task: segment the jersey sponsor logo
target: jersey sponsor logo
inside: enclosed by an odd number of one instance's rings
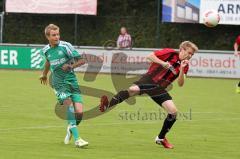
[[[50,63],[52,66],[59,65],[65,63],[67,60],[64,58],[59,59],[51,60]]]

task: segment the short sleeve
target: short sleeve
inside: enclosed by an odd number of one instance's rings
[[[82,58],[80,54],[71,44],[66,42],[65,44],[67,51],[67,55],[68,53],[69,58],[80,58],[78,59]]]
[[[49,45],[46,45],[44,48],[40,49],[39,55],[43,58],[47,60],[48,60],[47,54],[48,56],[48,50],[50,49]]]
[[[155,56],[156,56],[160,59],[164,61],[173,53],[175,53],[175,50],[168,48],[160,50],[158,50],[154,51]]]

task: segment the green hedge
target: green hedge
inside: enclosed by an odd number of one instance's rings
[[[121,0],[109,1],[111,0],[103,1],[99,0],[98,5],[98,16],[90,16],[78,15],[78,28],[77,41],[74,45],[102,46],[105,41],[110,40],[114,40],[117,38],[120,26],[125,26],[129,29],[129,33],[133,36],[137,36],[137,38],[134,46],[138,47],[155,48],[159,42],[160,47],[172,47],[177,48],[180,42],[184,40],[190,40],[198,44],[199,48],[204,49],[232,50],[235,37],[240,33],[239,26],[220,25],[214,28],[208,28],[200,24],[184,24],[164,23],[160,24],[160,41],[158,42],[156,37],[157,5],[157,0]],[[5,43],[21,43],[42,44],[46,42],[43,32],[45,26],[50,23],[54,23],[60,26],[62,39],[74,43],[74,15],[56,15],[22,14],[11,14],[5,14],[4,36],[3,39]],[[2,4],[0,1],[0,8]]]

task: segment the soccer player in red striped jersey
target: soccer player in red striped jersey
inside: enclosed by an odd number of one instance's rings
[[[169,143],[165,136],[169,131],[175,122],[177,114],[177,109],[170,95],[167,91],[168,86],[176,79],[177,79],[178,84],[181,88],[184,84],[185,78],[185,74],[187,74],[189,67],[189,60],[194,54],[194,53],[198,51],[198,47],[193,43],[189,41],[185,41],[180,44],[179,52],[175,51],[174,49],[168,48],[160,50],[155,51],[148,56],[148,58],[152,63],[148,70],[148,72],[142,76],[142,77],[126,90],[119,91],[115,96],[113,96],[109,103],[107,96],[102,96],[99,107],[100,111],[103,112],[109,108],[114,106],[118,104],[132,96],[144,94],[148,94],[151,98],[155,102],[166,110],[168,114],[164,122],[161,130],[159,134],[155,140],[156,143],[162,145],[166,148],[173,148],[173,145]]]
[[[240,43],[240,34],[236,39],[234,45],[234,55],[236,56],[240,56],[240,53],[238,51]],[[236,93],[240,93],[240,81],[236,87]]]

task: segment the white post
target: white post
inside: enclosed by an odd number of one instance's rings
[[[0,43],[4,42],[3,41],[3,29],[4,17],[4,13],[3,11],[0,15]]]

